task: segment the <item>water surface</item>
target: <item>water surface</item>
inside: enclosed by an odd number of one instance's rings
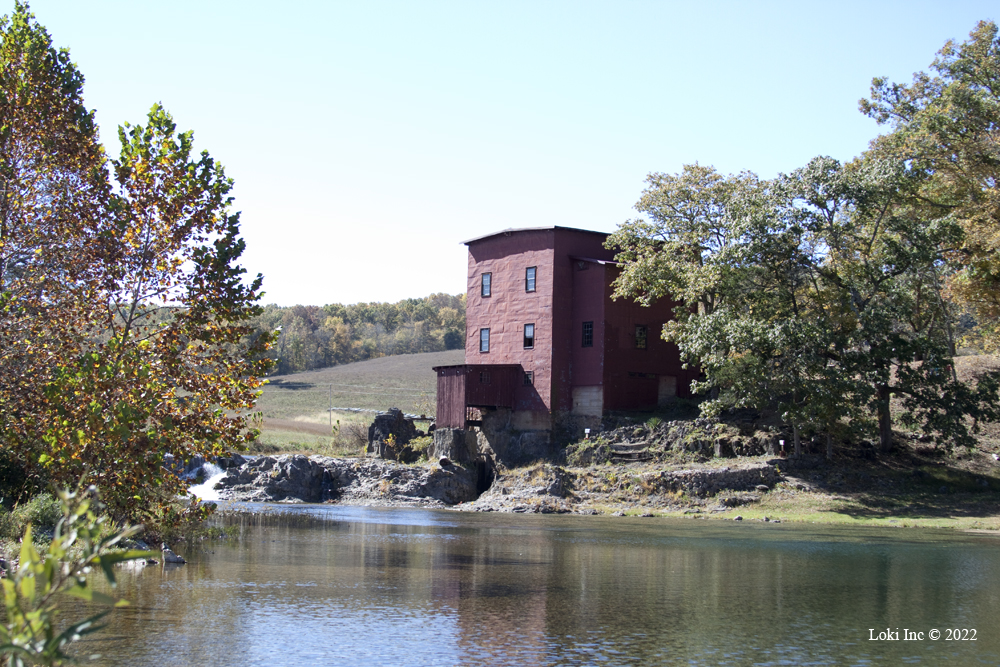
[[[121,574],[119,592],[133,604],[116,612],[99,639],[85,642],[83,654],[102,653],[104,664],[165,667],[171,665],[685,665],[1000,664],[1000,540],[996,536],[913,529],[874,529],[672,519],[489,514],[328,506],[297,506],[290,517],[242,518],[240,538],[177,547],[190,563],[183,566],[158,566]],[[946,629],[976,629],[976,641],[945,641]],[[869,641],[887,628],[899,633],[900,641]],[[924,640],[903,641],[904,629],[925,633]],[[943,633],[937,642],[925,637],[933,628]]]

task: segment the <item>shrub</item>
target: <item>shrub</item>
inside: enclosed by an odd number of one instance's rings
[[[50,518],[53,504],[59,511],[52,538],[45,553],[39,553],[33,542],[31,524],[25,528],[17,569],[1,581],[4,595],[5,618],[0,627],[0,653],[12,667],[31,664],[60,665],[72,658],[64,652],[69,644],[98,629],[95,622],[110,612],[115,599],[93,590],[85,577],[91,569],[100,569],[111,584],[116,584],[112,566],[121,562],[150,557],[153,553],[117,550],[119,542],[140,530],[139,526],[108,532],[95,487],[75,491],[58,491],[58,501],[50,498],[25,505],[24,513]],[[55,626],[59,612],[57,602],[61,593],[110,607],[105,611],[73,624],[57,634]]]
[[[422,436],[411,439],[409,443],[410,448],[418,455],[418,460],[427,460],[428,452],[433,443],[433,436]]]

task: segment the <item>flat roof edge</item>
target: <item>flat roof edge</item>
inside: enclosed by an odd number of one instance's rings
[[[461,242],[461,244],[467,245],[496,236],[503,235],[509,235],[513,233],[536,231],[547,231],[562,230],[600,235],[606,237],[611,233],[584,229],[561,226],[547,226],[545,227],[519,228],[509,228],[470,239]]]

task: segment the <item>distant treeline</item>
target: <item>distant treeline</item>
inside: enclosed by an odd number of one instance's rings
[[[279,337],[269,355],[277,362],[273,371],[278,374],[315,369],[379,357],[403,354],[461,349],[464,345],[465,319],[465,295],[450,295],[441,293],[422,298],[405,299],[396,303],[368,303],[281,307],[271,303],[254,322],[258,332],[279,331]]]

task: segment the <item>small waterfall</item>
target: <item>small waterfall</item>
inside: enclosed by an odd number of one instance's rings
[[[226,475],[226,472],[216,465],[211,463],[206,462],[200,469],[205,480],[202,484],[191,486],[189,489],[189,495],[194,496],[203,501],[216,501],[221,499],[218,493],[214,488],[217,483]]]

